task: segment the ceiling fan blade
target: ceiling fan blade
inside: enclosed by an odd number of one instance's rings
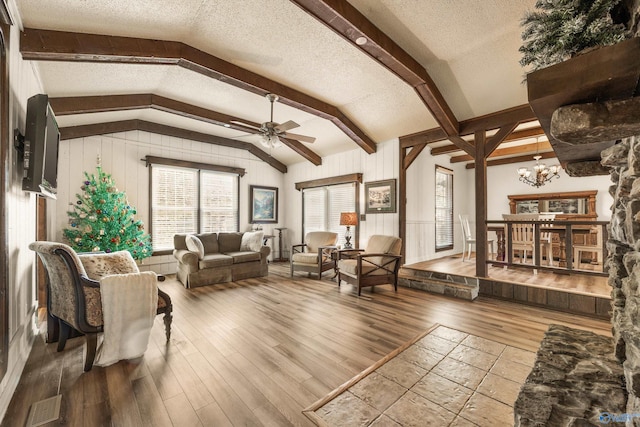
[[[293,121],[290,120],[282,124],[280,124],[274,127],[275,130],[279,132],[286,132],[287,130],[295,128],[300,126],[300,125]]]
[[[308,136],[296,134],[285,132],[283,135],[284,137],[294,139],[303,142],[313,143],[316,139],[316,138]]]
[[[231,123],[254,129],[259,130],[260,128],[252,124],[237,120],[230,120],[230,124]]]

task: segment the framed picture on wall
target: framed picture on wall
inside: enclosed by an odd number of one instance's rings
[[[266,187],[251,185],[250,188],[250,223],[278,223],[278,188],[274,187]]]
[[[377,181],[365,183],[365,213],[396,213],[396,179],[390,179],[388,180]]]

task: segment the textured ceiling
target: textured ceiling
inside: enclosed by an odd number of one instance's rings
[[[435,127],[437,123],[412,87],[288,0],[108,0],[98,1],[62,0],[44,2],[40,0],[15,0],[22,27],[179,41],[335,106],[376,143]],[[376,0],[349,0],[351,4],[413,57],[428,71],[459,121],[527,103],[525,86],[521,82],[525,71],[519,66],[520,20],[526,10],[533,8],[535,0]],[[267,121],[270,105],[265,98],[186,69],[171,65],[37,62],[45,92],[51,97],[151,93],[256,122]],[[275,107],[275,122],[293,120],[302,125],[291,132],[317,137],[316,143],[306,145],[321,156],[358,147],[355,143],[330,121],[279,103]],[[98,113],[59,117],[62,126],[139,118],[249,142],[257,142],[257,137],[195,120],[150,110],[133,110],[114,113]],[[273,150],[272,155],[287,165],[305,160],[287,146]]]

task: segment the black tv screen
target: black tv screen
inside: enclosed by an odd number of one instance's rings
[[[27,104],[27,113],[25,131],[24,174],[22,185],[23,190],[38,193],[48,197],[54,198],[57,191],[57,179],[58,151],[60,136],[58,126],[52,110],[48,102],[48,95],[40,94],[30,97]]]

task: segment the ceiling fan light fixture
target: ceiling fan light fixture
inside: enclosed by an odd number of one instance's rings
[[[266,148],[272,149],[274,148],[278,148],[282,146],[282,142],[280,140],[277,136],[278,135],[273,135],[263,134],[260,139],[260,143]]]

